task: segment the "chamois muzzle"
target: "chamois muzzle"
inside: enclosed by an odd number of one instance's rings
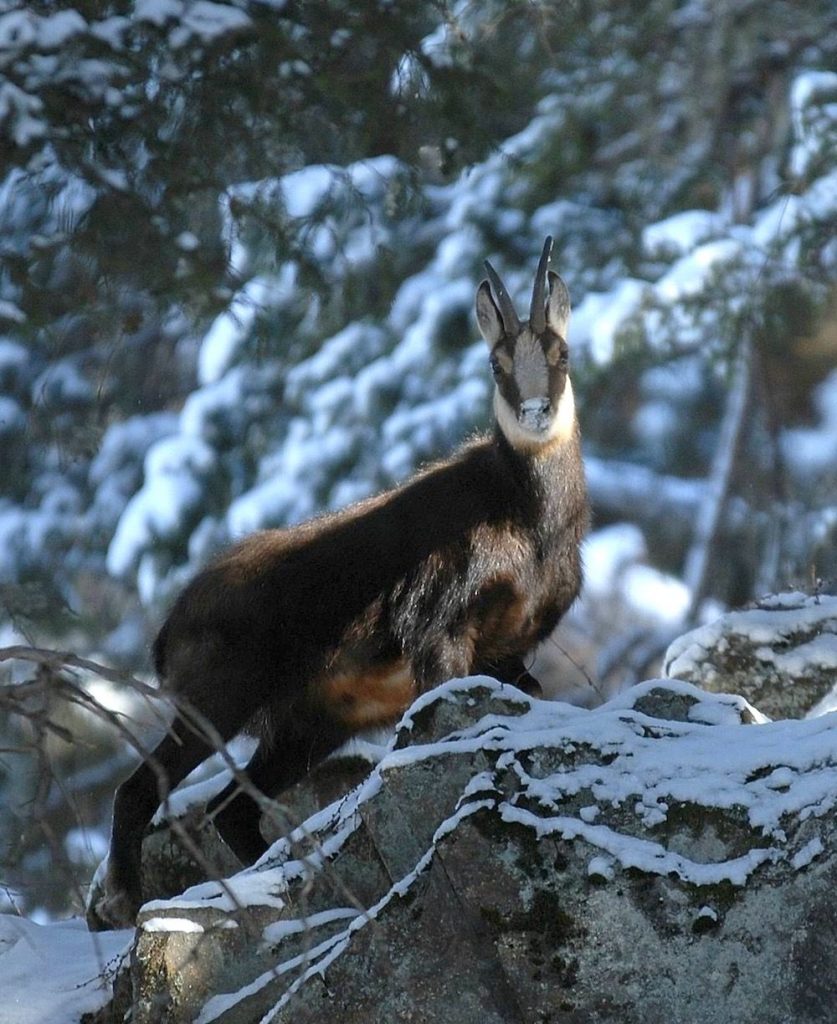
[[[521,425],[535,433],[542,433],[549,429],[552,419],[552,413],[550,401],[546,398],[532,398],[521,402],[519,409],[518,418]]]

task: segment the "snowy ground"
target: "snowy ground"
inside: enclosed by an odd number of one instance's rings
[[[27,919],[10,915],[0,915],[0,1024],[77,1024],[82,1014],[96,1010],[107,1002],[111,993],[111,980],[122,957],[129,951],[133,930],[94,934],[88,932],[85,922],[78,919],[41,925]]]

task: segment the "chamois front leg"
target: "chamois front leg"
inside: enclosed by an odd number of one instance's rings
[[[411,659],[418,692],[425,692],[453,678],[462,678],[473,674],[473,650],[462,638],[445,633],[427,639],[413,654]]]
[[[463,636],[453,636],[449,633],[442,639],[435,637],[432,643],[426,644],[414,659],[414,672],[421,692],[450,679],[476,674],[488,675],[503,683],[512,685],[533,697],[540,697],[544,694],[541,685],[528,671],[521,656],[510,656],[498,659],[485,659],[477,657],[469,640]]]
[[[529,673],[521,656],[512,656],[501,660],[481,662],[475,666],[474,671],[491,676],[502,683],[512,685],[516,687],[532,697],[539,698],[543,697],[543,690],[541,684]]]

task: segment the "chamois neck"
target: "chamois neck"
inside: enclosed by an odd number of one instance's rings
[[[580,436],[577,424],[574,420],[571,431],[560,439],[554,439],[537,446],[531,445],[523,448],[510,442],[501,426],[495,422],[493,437],[493,442],[501,458],[508,466],[519,483],[529,489],[535,488],[541,494],[551,491],[560,481],[576,475],[583,475]],[[579,474],[573,472],[573,467],[579,467]]]

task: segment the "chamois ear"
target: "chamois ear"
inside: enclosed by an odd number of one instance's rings
[[[487,344],[493,349],[503,335],[504,331],[501,316],[492,296],[489,282],[485,279],[479,286],[476,296],[476,315],[480,331]]]
[[[568,289],[560,276],[552,271],[548,271],[549,296],[546,313],[546,319],[551,330],[566,340],[571,308]]]

